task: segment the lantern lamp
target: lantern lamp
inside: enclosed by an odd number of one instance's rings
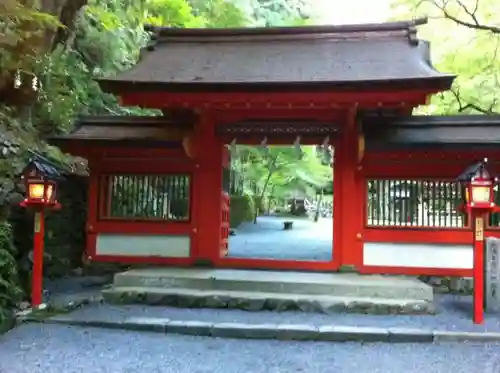
[[[31,170],[28,174],[23,175],[23,177],[26,193],[26,197],[22,203],[22,206],[26,207],[31,206],[45,206],[53,208],[57,208],[59,204],[57,200],[57,185],[55,181],[44,175],[37,175],[35,171]]]
[[[488,161],[486,157],[484,160],[468,167],[457,179],[458,181],[462,183],[464,191],[463,195],[465,199],[463,209],[470,210],[470,208],[485,209],[489,209],[495,206],[494,189],[498,181],[497,178],[492,176],[486,166]]]
[[[25,168],[21,177],[23,181],[25,189],[25,200],[20,204],[24,207],[33,207],[37,209],[45,207],[52,209],[58,209],[60,206],[57,200],[57,181],[62,177],[58,169],[40,156],[37,156],[31,160]]]

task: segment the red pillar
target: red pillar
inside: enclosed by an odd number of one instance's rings
[[[482,324],[484,321],[484,214],[472,211],[472,215],[473,221],[473,279],[474,285],[473,294],[473,322],[476,324]]]
[[[334,201],[335,205],[334,210],[334,256],[338,264],[359,267],[362,263],[362,256],[363,244],[362,237],[364,221],[363,222],[365,200],[362,174],[361,170],[358,166],[358,130],[356,122],[356,110],[353,108],[347,112],[346,121],[343,128],[342,135],[335,153],[334,183],[335,191]]]
[[[196,248],[194,254],[195,263],[206,264],[212,264],[219,259],[222,218],[221,214],[222,194],[222,155],[223,143],[216,137],[214,129],[215,124],[214,118],[209,111],[201,113],[199,126],[197,130],[196,140],[198,149],[196,161],[197,165],[193,200],[195,205],[193,206],[196,211]]]
[[[44,210],[42,206],[38,211],[35,211],[34,218],[34,239],[32,279],[32,294],[31,299],[32,303],[32,307],[37,307],[42,304],[43,288],[43,263],[44,241]]]
[[[86,250],[85,254],[87,260],[93,260],[97,250],[97,224],[100,213],[103,212],[105,206],[103,204],[106,200],[111,202],[111,198],[103,198],[108,196],[106,188],[108,188],[110,192],[111,190],[105,182],[102,183],[99,182],[101,175],[95,171],[91,171],[89,177],[88,201],[87,220],[86,226],[87,234]],[[94,159],[89,157],[89,168],[92,170],[97,163]],[[100,193],[105,193],[100,196]],[[101,183],[101,190],[99,188]]]

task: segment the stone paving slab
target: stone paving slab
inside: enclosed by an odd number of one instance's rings
[[[163,288],[169,289],[178,288],[204,290],[246,291],[288,294],[301,294],[343,296],[393,298],[408,298],[429,301],[433,301],[433,291],[432,287],[412,277],[398,276],[362,275],[351,273],[316,273],[293,271],[245,270],[217,269],[176,268],[162,268],[135,269],[116,274],[113,281],[114,288],[125,287]]]
[[[357,342],[373,343],[377,342],[394,343],[472,342],[500,342],[500,333],[456,331],[452,332],[435,330],[388,328],[329,325],[316,326],[311,324],[260,324],[238,323],[223,323],[195,320],[172,320],[156,318],[138,317],[129,318],[123,321],[117,320],[113,321],[96,318],[79,319],[68,315],[50,317],[44,320],[31,320],[35,322],[40,322],[52,324],[60,324],[76,326],[151,332],[167,334],[174,334],[220,338],[302,341]]]

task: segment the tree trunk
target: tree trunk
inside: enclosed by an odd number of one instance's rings
[[[259,204],[263,199],[268,185],[272,176],[273,172],[272,170],[269,170],[269,172],[265,182],[262,190],[260,196]],[[255,225],[257,222],[257,218],[259,214],[259,206],[256,206],[255,210],[254,223]]]
[[[87,4],[88,0],[42,0],[40,10],[57,17],[64,27],[53,31],[48,31],[45,33],[44,42],[42,45],[45,51],[51,51],[59,44],[63,43],[67,40],[74,28],[75,22],[80,10]]]
[[[276,163],[278,156],[275,156],[268,164],[268,169],[269,171],[266,180],[262,189],[260,197],[260,201],[262,201],[271,178],[274,172]],[[257,223],[257,219],[259,212],[259,210],[258,205],[255,210],[254,223],[255,224]]]
[[[322,201],[323,197],[323,190],[322,188],[316,205],[317,206],[314,218],[314,222],[318,222],[319,221],[320,211]]]
[[[269,194],[267,204],[267,215],[270,215],[271,201],[273,197],[274,193],[275,185],[273,185]]]

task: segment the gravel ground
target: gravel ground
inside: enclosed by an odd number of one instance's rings
[[[161,334],[78,328],[53,325],[41,325],[29,324],[20,327],[0,337],[0,372],[5,373],[160,373],[288,373],[292,372],[323,373],[402,373],[468,373],[472,372],[491,373],[499,371],[500,357],[500,345],[490,344],[425,344],[421,345],[403,344],[366,344],[346,343],[338,344],[303,342],[255,341],[230,340],[180,336],[166,336]]]
[[[219,309],[182,309],[156,306],[158,307],[136,305],[122,306],[114,306],[106,304],[93,304],[74,311],[71,315],[77,319],[91,319],[120,321],[132,316],[159,318],[166,318],[174,320],[194,320],[214,322],[230,322],[260,324],[264,323],[291,324],[306,324],[321,325],[330,324],[351,326],[393,327],[418,328],[429,330],[487,331],[492,332],[500,332],[500,315],[486,315],[486,322],[482,325],[474,325],[471,320],[472,298],[464,296],[458,297],[448,295],[439,298],[439,308],[441,312],[437,316],[399,315],[377,315],[345,314],[323,314],[292,312],[273,312],[269,311],[249,312],[239,310]]]
[[[229,257],[281,259],[296,260],[315,260],[328,261],[332,260],[333,222],[331,218],[322,218],[316,223],[306,219],[284,217],[262,216],[258,218],[258,224],[253,224],[253,222],[243,223],[236,229],[236,235],[229,238]],[[283,224],[285,220],[294,222],[292,230],[284,231]]]

